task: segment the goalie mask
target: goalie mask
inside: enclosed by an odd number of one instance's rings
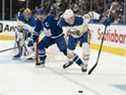
[[[64,13],[62,17],[63,17],[66,22],[71,25],[74,24],[75,18],[75,16],[72,10],[71,9],[67,9]]]
[[[17,21],[17,28],[19,29],[23,29],[24,25],[24,23],[20,21]]]
[[[27,18],[28,18],[32,15],[32,11],[28,8],[26,8],[23,12],[24,16]]]

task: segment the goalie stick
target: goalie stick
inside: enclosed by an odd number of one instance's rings
[[[12,47],[14,48],[9,48],[2,50],[0,50],[0,53],[4,52],[15,49],[18,47]]]

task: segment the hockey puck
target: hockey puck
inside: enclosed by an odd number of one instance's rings
[[[83,93],[83,91],[81,90],[79,90],[78,93]]]

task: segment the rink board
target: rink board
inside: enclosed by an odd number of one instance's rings
[[[126,26],[122,25],[110,25],[112,26],[108,26],[107,29],[106,33],[104,37],[105,38],[104,41],[103,51],[109,52],[115,54],[123,56],[126,56]],[[90,27],[91,38],[90,42],[91,44],[91,48],[95,49],[99,49],[99,46],[101,42],[102,36],[103,38],[104,26],[102,25],[91,24]]]
[[[0,34],[0,40],[14,40],[15,39],[14,36],[13,36],[6,34],[2,33],[4,34]]]
[[[14,32],[16,24],[16,21],[0,21],[0,40],[14,40]]]
[[[112,25],[107,28],[107,33],[106,33],[104,42],[103,51],[109,52],[115,54],[123,56],[126,56],[126,26],[122,25]],[[91,24],[90,23],[89,28],[91,35],[90,46],[93,50],[94,49],[98,50],[99,48],[100,43],[103,35],[104,27],[103,25],[97,24]],[[14,40],[14,28],[16,24],[16,22],[14,21],[0,21],[0,40]]]

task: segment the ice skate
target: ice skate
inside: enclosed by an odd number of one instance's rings
[[[63,65],[63,69],[65,69],[72,65],[73,63],[74,62],[70,61],[68,62]]]
[[[81,67],[81,71],[83,72],[87,72],[87,66],[89,65],[85,64],[80,65]]]

